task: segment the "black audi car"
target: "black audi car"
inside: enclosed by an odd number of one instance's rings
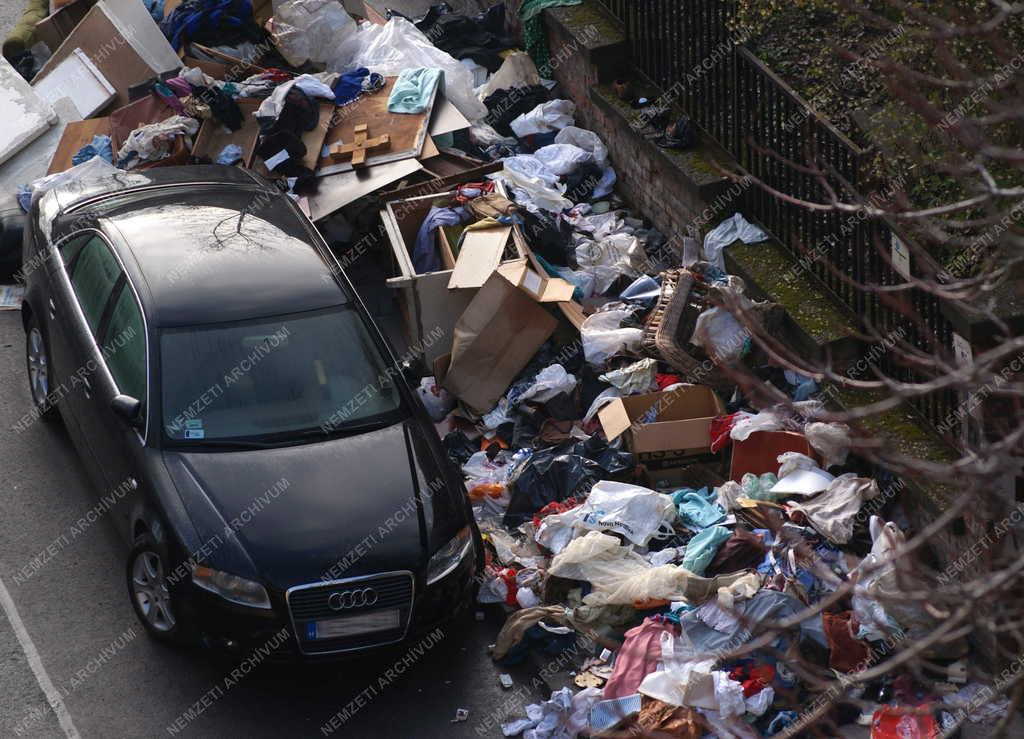
[[[196,166],[156,169],[49,191],[30,210],[23,255],[27,287],[23,310],[30,386],[37,413],[44,418],[61,417],[101,494],[95,510],[114,521],[127,540],[126,593],[146,630],[158,640],[246,647],[271,643],[279,652],[307,657],[344,654],[394,643],[435,627],[472,600],[481,557],[479,537],[458,471],[447,460],[433,426],[386,343],[326,244],[290,199],[251,173],[232,167]]]

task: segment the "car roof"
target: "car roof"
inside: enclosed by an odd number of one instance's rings
[[[106,235],[122,258],[152,324],[165,327],[237,321],[320,309],[348,302],[351,296],[334,277],[321,252],[322,242],[284,195],[254,180],[221,182],[199,177],[200,183],[165,182],[160,186],[119,189],[70,209],[77,224],[91,222]]]

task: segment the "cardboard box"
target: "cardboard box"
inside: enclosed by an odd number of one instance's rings
[[[527,293],[495,272],[475,295],[455,325],[450,360],[434,361],[437,381],[473,411],[482,414],[491,410],[512,382],[556,329],[558,320]]]
[[[753,433],[745,440],[734,440],[732,444],[732,454],[730,470],[730,479],[739,483],[745,473],[761,474],[769,472],[777,475],[779,470],[778,456],[787,452],[798,452],[814,458],[818,457],[803,434],[795,432],[779,431],[758,431]]]
[[[603,429],[609,441],[623,435],[627,448],[636,454],[639,462],[651,469],[661,469],[679,466],[688,460],[710,452],[709,428],[713,418],[724,413],[724,405],[712,388],[701,385],[687,385],[668,392],[659,392],[630,396],[613,400],[597,413]],[[658,410],[654,420],[646,423],[641,422],[654,407]]]

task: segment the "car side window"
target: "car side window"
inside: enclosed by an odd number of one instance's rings
[[[105,328],[102,340],[102,351],[111,374],[121,393],[145,401],[146,397],[146,340],[141,310],[130,287],[122,280],[120,291],[116,297]]]
[[[122,274],[120,266],[110,249],[102,239],[94,236],[84,244],[74,260],[70,277],[74,290],[93,336],[97,338],[104,311],[115,285]]]
[[[88,242],[96,237],[90,234],[84,235],[68,239],[59,245],[59,249],[62,261],[66,269],[69,269],[77,256]]]

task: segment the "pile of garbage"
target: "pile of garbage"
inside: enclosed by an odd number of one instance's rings
[[[929,736],[964,706],[973,720],[989,720],[1000,707],[974,700],[981,687],[966,681],[962,650],[929,654],[934,674],[906,673],[862,681],[856,677],[909,640],[931,632],[937,616],[915,602],[893,603],[906,521],[900,510],[901,481],[850,454],[849,428],[825,421],[816,381],[775,365],[750,337],[756,326],[773,332],[778,310],[748,297],[744,280],[725,272],[723,252],[732,242],[763,242],[766,234],[737,213],[696,239],[668,240],[615,194],[616,174],[605,141],[576,121],[576,107],[544,76],[548,52],[537,36],[538,9],[568,2],[525,2],[529,55],[508,34],[502,4],[470,19],[441,4],[419,19],[371,13],[358,22],[335,0],[163,0],[75,0],[44,12],[32,33],[5,44],[3,85],[26,101],[26,126],[0,145],[25,210],[43,192],[69,180],[211,161],[246,168],[279,184],[328,237],[363,202],[382,223],[393,253],[385,255],[409,346],[430,366],[418,390],[452,461],[462,470],[488,559],[477,599],[507,613],[490,657],[504,665],[576,649],[574,684],[502,725],[505,736],[562,737],[633,727],[679,737],[776,735],[821,719],[814,710],[838,697],[850,702],[827,710],[830,722],[871,724],[873,736]],[[735,383],[740,366],[792,399],[779,407],[756,407]],[[840,695],[825,691],[839,677]]]

